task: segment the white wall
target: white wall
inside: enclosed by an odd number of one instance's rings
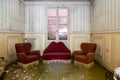
[[[0,30],[1,32],[6,31],[21,32],[25,31],[24,30],[24,1],[22,0],[0,0]]]
[[[24,1],[22,0],[0,0],[0,46],[1,44],[0,49],[0,57],[3,57],[10,62],[12,62],[16,60],[17,59],[16,57],[15,44],[17,43],[24,42],[24,34],[22,34],[24,31],[24,13],[25,15],[24,11],[25,13],[24,8]]]
[[[93,33],[109,32],[120,32],[120,21],[119,23],[120,19],[120,0],[95,0],[92,5],[91,8],[91,17],[92,15],[91,20],[92,20],[91,25],[91,29]]]
[[[26,14],[25,23],[25,32],[28,33],[45,33],[47,29],[46,30],[47,26],[47,22],[46,18],[47,18],[46,12],[46,8],[49,7],[68,7],[70,14],[69,18],[70,22],[68,23],[70,23],[69,28],[69,33],[90,33],[90,8],[89,10],[90,6],[89,2],[36,2],[32,1],[34,2],[25,2],[25,16]]]
[[[69,23],[68,27],[69,31],[68,30],[69,36],[69,37],[67,41],[67,42],[63,41],[66,43],[67,43],[67,47],[69,47],[71,51],[72,53],[72,51],[80,49],[80,47],[79,47],[82,42],[90,42],[90,3],[88,2],[50,2],[42,1],[44,2],[38,1],[39,2],[35,1],[26,1],[25,4],[25,32],[29,39],[30,37],[34,38],[35,36],[36,35],[42,36],[41,35],[45,36],[41,38],[41,40],[39,39],[35,42],[39,43],[38,45],[42,44],[41,43],[42,38],[43,40],[43,41],[42,45],[46,45],[40,48],[42,49],[39,50],[43,51],[46,46],[47,48],[48,43],[47,42],[47,35],[46,37],[47,29],[47,16],[46,11],[48,7],[63,7],[68,8],[70,14],[69,17]]]
[[[119,37],[120,33],[120,0],[94,0],[94,1],[91,6],[91,30],[92,32],[91,41],[97,44],[96,56],[96,60],[108,69],[112,71],[114,71],[114,69],[118,66],[120,66],[120,56],[119,58],[120,52],[120,35]]]

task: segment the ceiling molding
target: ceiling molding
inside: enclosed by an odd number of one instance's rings
[[[68,5],[74,4],[79,5],[88,5],[89,7],[90,3],[91,2],[49,2],[45,1],[47,2],[43,2],[35,1],[36,2],[32,1],[27,1],[25,2],[26,6],[29,5],[53,5],[51,6],[56,5],[65,5],[63,6]]]
[[[92,0],[23,0],[26,1],[43,1],[41,2],[46,1],[50,1],[61,2],[61,1],[64,2],[69,1],[76,2],[83,1],[81,2],[86,1],[84,2],[88,1],[87,2]]]

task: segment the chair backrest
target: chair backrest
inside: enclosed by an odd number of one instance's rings
[[[91,52],[95,52],[97,45],[94,43],[81,43],[81,49],[84,54],[90,53]]]
[[[44,51],[43,53],[58,52],[69,52],[70,54],[70,51],[65,45],[63,42],[57,42],[59,43],[53,42],[52,41]]]
[[[30,51],[32,46],[31,43],[16,43],[15,45],[16,51],[17,53],[24,52],[26,53]]]

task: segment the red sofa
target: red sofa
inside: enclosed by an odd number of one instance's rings
[[[53,42],[52,41],[44,51],[43,54],[43,60],[45,64],[45,61],[61,61],[65,62],[66,61],[70,61],[71,57],[71,51],[67,48],[63,42],[57,42],[59,43]]]

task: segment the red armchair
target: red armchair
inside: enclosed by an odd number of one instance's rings
[[[79,46],[81,47],[81,51],[74,51],[72,54],[74,60],[74,64],[80,64],[84,65],[89,68],[90,67],[94,65],[95,53],[95,52],[97,45],[94,43],[83,43]]]
[[[24,65],[23,67],[25,66],[26,67],[29,63],[30,65],[34,63],[39,63],[40,55],[40,51],[39,50],[33,51],[31,51],[31,47],[32,47],[31,43],[19,43],[15,44],[15,46],[17,55],[17,59],[19,63],[20,64]],[[27,64],[25,65],[23,64]]]

